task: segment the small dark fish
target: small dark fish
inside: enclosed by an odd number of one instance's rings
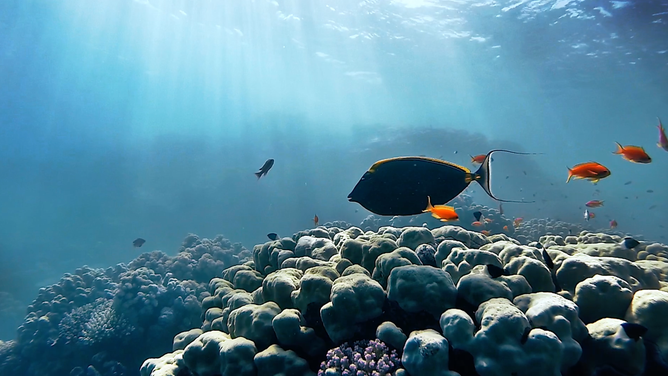
[[[527,172],[523,170],[524,175],[527,175]]]
[[[650,189],[649,189],[645,192],[649,193],[653,193],[654,191]]]
[[[625,237],[622,241],[621,243],[625,248],[630,249],[634,248],[640,244],[640,242],[630,237]]]
[[[505,179],[509,179],[510,176],[507,175],[505,178]]]
[[[651,205],[648,209],[650,210],[656,208],[657,206],[658,205],[655,204]]]
[[[258,179],[267,174],[269,170],[273,167],[274,163],[274,159],[268,159],[259,170],[259,171],[255,173]]]
[[[624,183],[624,185],[628,185],[632,184],[632,181],[628,181]]]
[[[486,266],[488,272],[492,278],[497,278],[504,275],[509,275],[509,274],[505,269],[495,265],[491,264],[487,264]]]
[[[474,213],[473,211],[473,215],[476,221],[480,221],[480,219],[482,215],[483,214],[479,211],[475,211]]]
[[[373,164],[362,176],[348,196],[349,201],[358,203],[368,210],[378,215],[393,216],[404,216],[421,214],[427,206],[427,197],[431,197],[432,202],[443,203],[451,201],[467,188],[471,182],[476,181],[490,197],[498,201],[529,203],[525,201],[515,201],[498,199],[491,191],[490,178],[490,158],[493,153],[500,152],[523,155],[537,153],[524,153],[495,149],[486,154],[486,158],[477,171],[473,172],[466,168],[446,161],[430,158],[424,158],[415,156],[384,159]]]
[[[133,247],[138,248],[142,246],[146,241],[147,240],[140,238],[138,238],[133,241]]]
[[[499,203],[499,211],[500,215],[503,215],[504,213],[503,207],[502,203]]]
[[[542,255],[546,265],[548,268],[548,269],[552,270],[554,267],[554,263],[552,259],[544,247],[543,247],[542,251]]]
[[[520,340],[520,343],[523,345],[527,342],[529,334],[531,330],[531,328],[530,327],[526,327],[524,331]]]
[[[637,342],[640,338],[646,334],[648,330],[648,328],[642,325],[638,324],[625,322],[621,324],[621,325],[625,332],[627,336]]]
[[[278,234],[274,233],[269,233],[268,235],[267,233],[267,237],[271,240],[274,241],[279,239],[279,238]]]

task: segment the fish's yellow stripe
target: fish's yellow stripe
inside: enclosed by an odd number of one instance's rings
[[[376,162],[369,168],[368,172],[373,173],[379,166],[383,164],[391,161],[406,160],[417,160],[429,162],[433,162],[438,164],[447,165],[460,169],[467,173],[472,172],[468,168],[446,161],[434,158],[422,157],[416,157],[409,156],[405,157],[397,157],[385,159]]]

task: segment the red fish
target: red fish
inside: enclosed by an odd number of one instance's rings
[[[484,155],[481,155],[471,156],[471,162],[474,164],[481,164],[484,162],[486,155],[482,154]]]
[[[610,228],[613,229],[617,227],[618,225],[617,221],[613,219],[613,220],[610,221]]]
[[[520,226],[520,225],[523,221],[523,218],[519,217],[517,218],[515,218],[513,222],[513,226],[516,228]]]
[[[481,233],[487,236],[488,236],[492,233],[488,230],[482,230]]]
[[[596,162],[587,162],[585,163],[577,164],[572,168],[568,168],[569,174],[566,183],[567,183],[574,177],[577,179],[588,179],[593,183],[597,183],[601,179],[610,176],[611,172],[604,166]]]
[[[503,228],[504,231],[508,231],[509,229],[507,225],[504,225]]]
[[[588,207],[592,208],[596,208],[604,205],[602,200],[591,200],[584,204]]]
[[[315,215],[313,219],[315,225],[317,228],[319,221],[319,219],[317,215]]]
[[[482,222],[478,221],[474,221],[473,223],[472,221],[472,226],[479,227],[481,227],[485,225]]]
[[[616,142],[617,146],[617,151],[613,152],[613,154],[620,154],[625,159],[631,162],[638,163],[650,163],[652,160],[650,156],[645,152],[644,148],[637,146],[630,145],[624,146]]]
[[[459,219],[458,215],[453,207],[444,205],[439,205],[433,206],[431,202],[429,195],[428,197],[428,201],[427,208],[422,212],[431,212],[433,217],[438,219],[444,222],[449,221],[456,221]]]
[[[657,144],[659,147],[667,151],[668,151],[668,138],[666,135],[665,130],[661,122],[660,118],[657,117],[659,123],[658,127],[659,131],[659,141]]]

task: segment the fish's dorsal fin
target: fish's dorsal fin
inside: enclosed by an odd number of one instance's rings
[[[448,165],[464,171],[466,173],[472,173],[469,169],[463,166],[450,162],[435,158],[428,157],[414,156],[406,156],[402,157],[396,157],[384,159],[376,162],[369,168],[368,172],[372,173],[381,165],[388,162],[393,161],[411,161],[411,160],[431,162],[444,165]]]
[[[614,152],[612,153],[615,154],[622,154],[624,150],[624,148],[619,142],[615,142],[615,145],[616,143],[618,149]]]

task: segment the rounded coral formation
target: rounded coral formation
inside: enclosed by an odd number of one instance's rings
[[[561,222],[531,220],[506,233],[488,236],[463,226],[443,226],[431,229],[398,217],[389,223],[384,219],[371,228],[327,225],[254,246],[252,254],[220,238],[210,240],[189,236],[175,258],[159,252],[146,253],[131,263],[104,270],[84,268],[40,292],[14,342],[0,343],[0,374],[111,375],[119,370],[141,370],[142,376],[289,375],[579,375],[622,374],[639,376],[668,370],[668,331],[666,323],[668,268],[663,264],[668,248],[658,243],[641,242],[629,248],[620,235],[587,232]],[[492,227],[512,222],[496,211],[461,202],[484,213]],[[136,351],[138,360],[120,359],[122,351],[99,354],[111,342]],[[53,355],[38,359],[41,354],[64,354],[73,361],[57,370],[51,370]],[[137,349],[150,343],[151,353]],[[465,210],[462,219],[472,214]]]

